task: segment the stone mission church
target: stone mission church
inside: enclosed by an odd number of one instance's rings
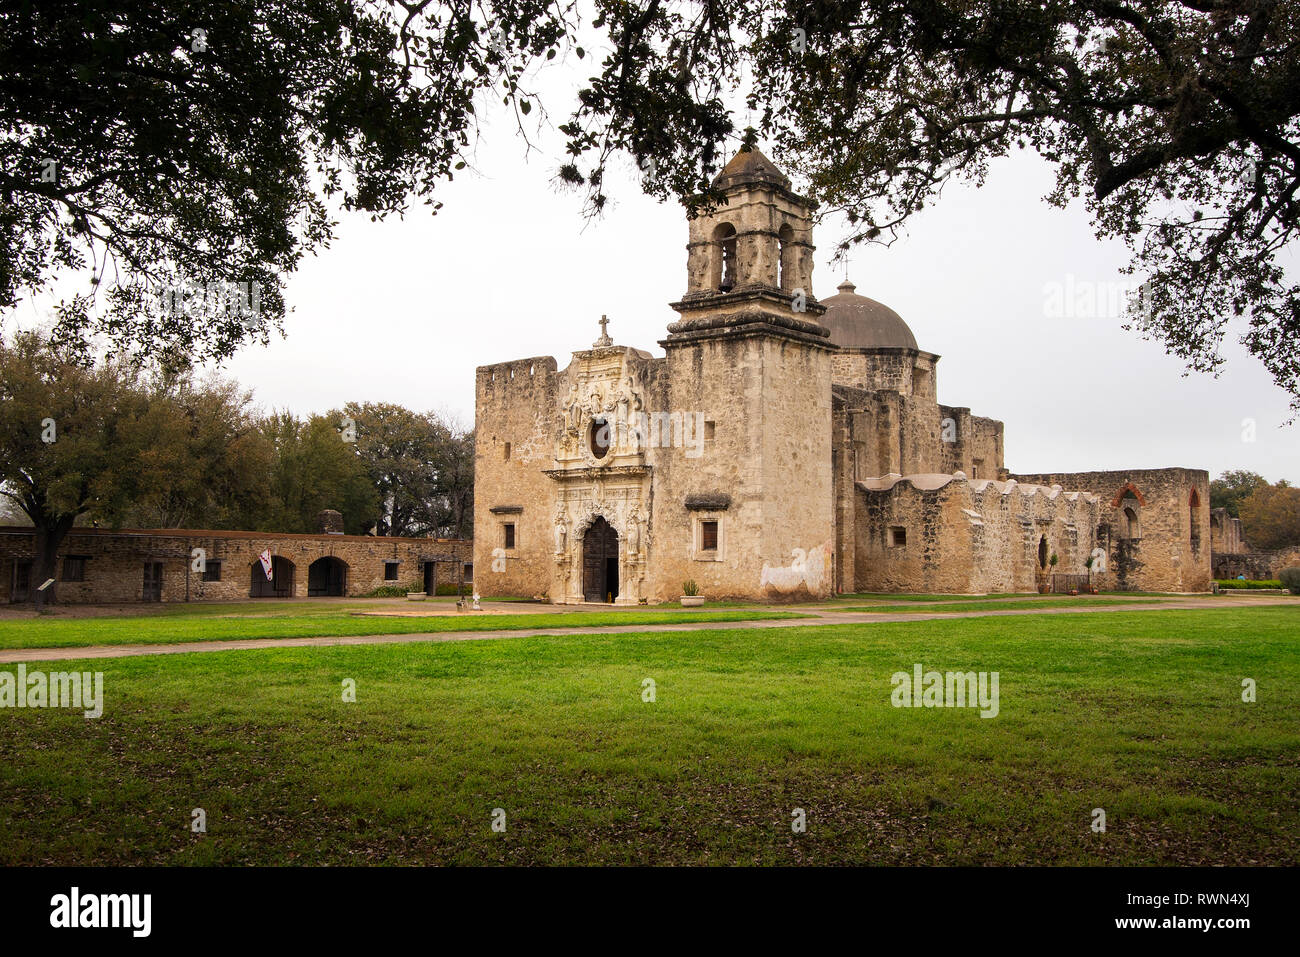
[[[922,350],[899,315],[844,283],[826,300],[813,296],[812,205],[758,149],[743,149],[717,177],[727,203],[689,221],[686,287],[661,345],[665,357],[612,341],[603,322],[600,337],[562,369],[547,355],[477,368],[474,556],[477,589],[486,595],[546,596],[555,603],[676,601],[689,579],[710,599],[798,600],[848,592],[1025,592],[1090,582],[1104,589],[1207,591],[1210,580],[1208,473],[1185,468],[1030,475],[1010,474],[1005,466],[1003,423],[936,402],[938,355]]]

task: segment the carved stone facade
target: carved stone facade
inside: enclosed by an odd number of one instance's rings
[[[674,600],[691,580],[710,598],[803,599],[855,591],[1031,591],[1053,573],[1085,574],[1090,556],[1101,585],[1195,592],[1209,588],[1208,522],[1195,519],[1208,497],[1207,473],[1191,470],[1013,478],[1005,469],[1003,423],[937,402],[937,355],[921,350],[901,317],[844,282],[837,295],[820,302],[813,295],[812,203],[792,191],[789,180],[756,149],[738,153],[717,180],[728,202],[689,221],[686,289],[662,345],[664,358],[612,342],[603,319],[600,337],[562,370],[550,356],[479,367],[476,386],[475,562],[484,595],[546,596],[555,602],[612,601],[618,605]],[[1114,492],[1127,483],[1153,496],[1142,536],[1118,532],[1131,506]]]

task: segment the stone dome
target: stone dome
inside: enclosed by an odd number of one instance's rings
[[[727,164],[714,180],[714,186],[724,190],[730,187],[757,184],[766,184],[789,190],[792,182],[780,169],[755,146],[742,148]]]
[[[844,348],[870,349],[903,348],[918,350],[916,339],[908,326],[895,311],[881,303],[855,293],[855,285],[846,280],[837,287],[839,293],[820,301],[826,308],[825,315],[819,318],[820,323],[829,329],[831,341]]]

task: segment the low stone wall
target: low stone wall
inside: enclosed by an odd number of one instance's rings
[[[1033,592],[1053,573],[1086,574],[1085,562],[1096,544],[1095,535],[1101,503],[1095,495],[1009,481],[969,480],[962,473],[886,477],[857,483],[858,506],[855,589],[860,591],[958,593]],[[1049,562],[1053,553],[1059,558],[1055,568]],[[1105,575],[1094,578],[1105,585]]]
[[[1199,469],[1167,468],[1022,475],[1012,474],[1011,478],[1027,483],[1061,486],[1091,492],[1102,500],[1097,536],[1100,546],[1106,549],[1108,573],[1114,589],[1168,592],[1209,592],[1211,576],[1211,516],[1209,506],[1208,472]]]
[[[1249,580],[1276,580],[1282,569],[1295,566],[1300,567],[1300,545],[1288,548],[1275,550],[1251,550],[1222,554],[1216,552],[1213,556],[1213,576],[1217,579],[1232,579],[1243,575]]]
[[[240,600],[255,597],[363,596],[382,586],[399,586],[412,592],[473,577],[472,542],[463,540],[174,529],[164,530],[117,530],[78,528],[69,533],[60,549],[57,571],[56,600],[65,603],[110,603],[145,601],[147,581],[161,577],[157,600],[165,602]],[[0,526],[0,602],[23,600],[24,563],[30,563],[34,549],[31,527]],[[268,548],[274,559],[274,582],[267,582],[258,556]],[[196,570],[195,549],[202,549],[206,573]],[[39,585],[27,571],[25,587],[29,590]]]

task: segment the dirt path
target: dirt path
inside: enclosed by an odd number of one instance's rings
[[[680,632],[710,630],[802,627],[853,624],[897,623],[961,618],[1198,609],[1271,605],[1290,605],[1300,610],[1300,601],[1283,596],[1261,597],[1248,598],[1190,599],[1161,599],[1095,607],[1045,607],[1020,610],[976,611],[953,613],[889,613],[841,612],[827,606],[797,609],[811,617],[792,619],[586,627],[566,627],[389,635],[310,637],[228,640],[164,644],[12,649],[0,650],[0,664],[39,661],[50,661],[298,647],[395,644],[496,639],[527,636]],[[1296,624],[1300,631],[1300,614]]]

